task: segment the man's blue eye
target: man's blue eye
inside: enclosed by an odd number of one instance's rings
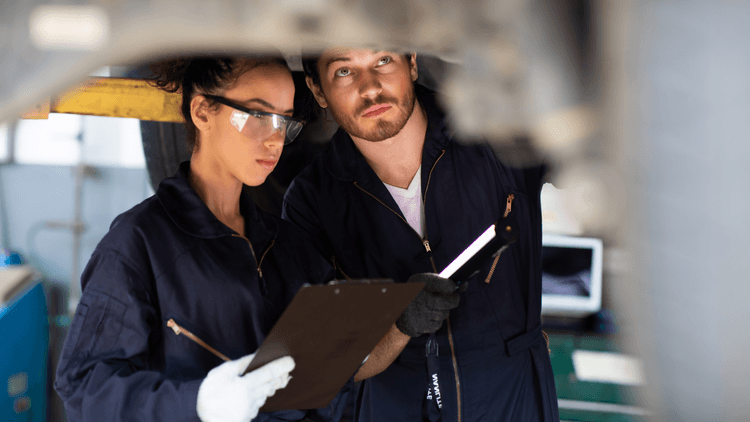
[[[384,65],[389,63],[393,60],[392,59],[390,56],[381,57],[378,63],[380,65]]]
[[[335,76],[347,76],[350,74],[350,70],[347,68],[341,68],[335,71]]]

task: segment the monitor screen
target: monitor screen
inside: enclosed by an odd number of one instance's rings
[[[542,261],[542,315],[583,316],[599,311],[601,307],[602,259],[603,246],[600,239],[545,234],[543,238]]]

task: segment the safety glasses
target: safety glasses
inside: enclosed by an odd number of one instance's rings
[[[284,135],[284,144],[290,144],[300,132],[305,122],[301,120],[278,114],[267,112],[252,110],[237,104],[223,97],[212,95],[205,95],[205,97],[234,109],[229,122],[241,133],[249,137],[263,140],[267,139],[276,132],[281,131]]]

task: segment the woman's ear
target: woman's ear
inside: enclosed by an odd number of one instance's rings
[[[205,131],[210,128],[209,111],[209,105],[207,99],[202,95],[196,95],[191,101],[190,107],[191,117],[193,122],[199,131]]]
[[[318,103],[322,108],[327,108],[327,102],[320,86],[321,85],[317,85],[313,82],[312,77],[306,76],[305,80],[308,87],[311,91],[314,97]]]

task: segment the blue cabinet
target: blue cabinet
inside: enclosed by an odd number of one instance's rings
[[[47,411],[47,365],[49,332],[48,327],[48,317],[44,291],[41,283],[36,283],[33,287],[19,294],[0,309],[0,379],[0,421],[46,421]]]

